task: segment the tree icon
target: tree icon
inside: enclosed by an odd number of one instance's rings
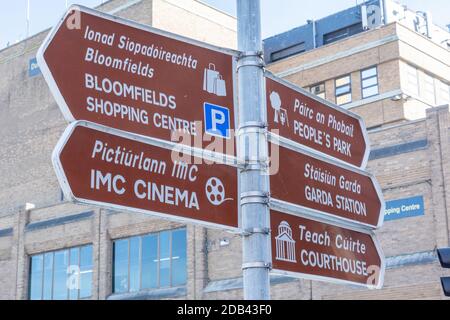
[[[281,107],[282,103],[280,95],[276,92],[274,91],[269,95],[271,106],[275,112],[274,118],[274,122],[277,123],[281,122],[283,126],[287,123],[288,127],[289,125],[290,124],[286,122],[288,121],[287,116],[287,111]]]

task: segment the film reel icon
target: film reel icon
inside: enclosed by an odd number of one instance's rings
[[[211,177],[207,182],[205,188],[206,195],[208,200],[212,205],[217,206],[218,206],[229,200],[234,200],[229,198],[225,198],[225,188],[221,180],[215,177]]]

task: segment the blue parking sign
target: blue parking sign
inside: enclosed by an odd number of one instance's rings
[[[230,138],[230,113],[228,108],[216,105],[209,103],[204,103],[204,112],[205,128],[205,132],[211,135],[221,137],[228,139]]]
[[[37,59],[35,58],[33,58],[29,60],[29,66],[28,71],[29,77],[34,77],[41,74],[41,71],[37,63]]]

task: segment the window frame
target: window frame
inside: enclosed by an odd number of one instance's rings
[[[71,265],[71,250],[78,250],[78,259],[76,266],[78,266],[80,273],[78,278],[77,299],[71,299],[71,290],[75,290],[67,287],[66,291],[66,298],[63,300],[78,300],[91,299],[93,296],[93,292],[92,288],[93,282],[93,276],[91,279],[91,286],[90,295],[85,297],[81,297],[81,252],[82,248],[89,247],[93,248],[93,244],[87,244],[83,245],[66,248],[50,251],[43,252],[34,254],[28,256],[29,265],[28,268],[28,300],[31,300],[32,284],[32,278],[33,258],[41,256],[42,258],[42,271],[40,288],[41,288],[40,298],[33,300],[41,301],[45,300],[54,301],[55,270],[55,253],[67,252],[68,259],[67,262],[68,269]],[[44,299],[45,279],[45,256],[51,254],[52,259],[51,264],[52,264],[51,273],[51,299]],[[94,268],[94,264],[93,260],[94,258],[92,249],[91,264],[91,272],[93,275]],[[70,274],[66,271],[66,283],[69,278]]]
[[[363,69],[360,71],[361,91],[361,95],[362,99],[367,99],[376,96],[380,94],[379,86],[378,67],[377,65],[371,67]],[[366,96],[364,95],[364,91],[376,87],[377,89],[377,93],[375,94],[370,95]],[[375,69],[375,75],[364,78],[363,75],[364,72],[372,69]],[[376,79],[376,84],[371,85],[366,87],[364,87],[364,83],[363,82],[374,78]]]
[[[411,93],[420,97],[421,95],[420,83],[419,76],[419,72],[418,68],[407,63],[406,66],[406,82],[407,87],[406,89]],[[410,81],[412,79],[413,75],[411,71],[413,71],[414,69],[414,74],[415,84]],[[415,89],[413,93],[412,88],[414,85]]]
[[[352,91],[352,79],[351,74],[347,74],[342,76],[341,76],[334,79],[335,87],[335,91],[334,89],[335,95],[335,100],[337,105],[341,106],[349,104],[353,102]],[[347,95],[351,96],[350,97],[350,101],[347,102],[343,104],[338,104],[338,98]],[[348,84],[338,86],[337,83],[338,81],[348,77],[349,81]],[[337,91],[342,88],[346,87],[347,86],[349,87],[349,91],[344,93],[338,94]]]
[[[436,105],[445,105],[450,104],[450,84],[440,79],[435,78],[436,94]]]
[[[450,104],[450,84],[446,83],[447,82],[440,81],[439,96],[439,104],[441,104],[441,101],[444,101],[444,104]],[[444,94],[445,93],[447,94]]]
[[[139,235],[122,238],[114,239],[112,248],[113,252],[112,257],[112,294],[127,294],[151,290],[156,290],[183,286],[187,284],[187,257],[186,260],[186,264],[185,268],[186,274],[185,282],[182,284],[173,285],[173,234],[178,231],[185,231],[185,245],[186,257],[187,255],[187,228],[185,227],[175,229],[163,230]],[[143,268],[142,264],[143,250],[143,238],[154,235],[157,235],[157,254],[156,283],[156,287],[147,288],[143,288],[142,284],[143,282]],[[116,252],[116,242],[127,240],[128,251],[127,268],[127,283],[126,290],[122,291],[116,291],[116,280],[115,274],[116,266],[115,262]],[[130,279],[131,275],[130,268],[131,267],[130,260],[130,239],[137,238],[139,239],[139,282],[139,287],[136,291],[132,291],[130,287]],[[169,286],[161,286],[161,234],[166,232],[170,233],[169,234]]]
[[[423,100],[432,105],[436,105],[438,99],[437,94],[437,90],[436,81],[435,77],[430,74],[426,72],[422,72],[423,76],[422,77],[422,81],[419,81],[419,85],[422,85],[420,91],[420,97],[424,99]],[[428,89],[432,89],[433,90],[428,90]]]
[[[329,32],[323,35],[322,39],[323,45],[328,45],[361,33],[364,31],[363,26],[361,22],[357,22],[357,23],[350,25],[334,31]]]

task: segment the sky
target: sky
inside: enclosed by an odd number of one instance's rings
[[[363,2],[363,0],[261,0],[262,26],[263,39],[305,24],[308,19],[318,19]],[[0,13],[0,49],[4,48],[8,42],[13,44],[27,37],[27,0],[15,0],[13,1],[4,1]],[[75,3],[93,7],[102,3],[102,0],[79,0],[75,1],[65,0],[30,0],[30,22],[28,35],[33,35],[55,24],[65,11],[66,3],[70,4]],[[428,10],[432,12],[435,23],[444,27],[450,23],[450,0],[400,0],[411,9],[424,11]],[[234,16],[236,12],[236,0],[201,0]]]

